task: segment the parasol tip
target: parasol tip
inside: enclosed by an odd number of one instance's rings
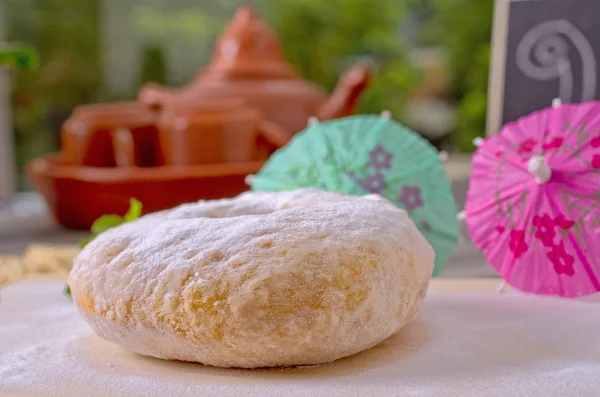
[[[474,138],[472,142],[473,142],[474,146],[478,147],[480,146],[484,143],[484,139],[480,137],[476,137],[478,138]]]
[[[440,151],[439,153],[439,157],[442,162],[448,162],[449,158],[449,153],[446,151]]]
[[[540,155],[533,155],[528,161],[528,171],[535,176],[536,181],[539,185],[547,182],[551,179],[552,172],[544,156]]]
[[[391,119],[391,112],[388,110],[383,110],[380,116],[384,119],[388,120]]]
[[[557,108],[561,106],[562,104],[562,100],[559,98],[554,98],[552,101],[552,106],[553,108]]]
[[[249,186],[251,186],[255,179],[255,175],[249,174],[250,175],[246,175],[244,179],[244,183]]]
[[[459,211],[461,212],[457,213],[456,218],[458,221],[462,221],[466,220],[466,212],[464,211]]]
[[[314,116],[310,116],[309,118],[308,116],[307,122],[308,126],[313,126],[319,123],[319,120]]]
[[[507,290],[507,286],[505,281],[502,281],[497,288],[497,292],[500,293],[505,293]]]

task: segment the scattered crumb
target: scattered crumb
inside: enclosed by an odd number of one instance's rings
[[[16,256],[0,256],[0,285],[19,278],[24,274],[23,267],[20,257]]]
[[[0,255],[0,285],[19,279],[26,276],[41,274],[67,274],[71,268],[75,257],[79,251],[79,247],[70,245],[56,246],[36,244],[32,244],[27,248],[22,257],[14,256]]]

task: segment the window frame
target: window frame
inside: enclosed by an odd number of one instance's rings
[[[0,70],[0,198],[8,197],[14,193],[16,177],[15,156],[13,150],[13,137],[12,110],[10,102],[10,87],[8,70]],[[0,2],[0,42],[4,40],[5,32],[5,24]]]

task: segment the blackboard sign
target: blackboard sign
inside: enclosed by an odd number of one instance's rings
[[[487,130],[488,134],[497,132],[502,125],[534,111],[551,105],[553,98],[559,98],[564,102],[582,102],[600,98],[600,0],[497,0],[494,19]]]

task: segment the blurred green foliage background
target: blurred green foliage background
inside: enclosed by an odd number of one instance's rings
[[[265,8],[267,18],[279,34],[288,58],[302,73],[306,78],[315,81],[332,90],[344,68],[359,60],[369,60],[375,68],[377,77],[361,98],[359,111],[379,113],[383,109],[389,109],[395,115],[401,114],[408,93],[418,82],[418,73],[410,67],[407,61],[407,53],[408,43],[403,39],[401,25],[409,10],[404,2],[395,0],[378,0],[374,2],[363,0],[289,0],[283,1],[269,0]]]
[[[490,50],[494,0],[433,0],[434,13],[432,19],[428,25],[428,35],[438,41],[439,46],[444,49],[448,57],[448,67],[451,73],[451,97],[459,102],[458,111],[458,122],[455,137],[455,142],[462,151],[470,151],[474,149],[472,140],[484,133],[486,120],[488,75],[490,63]]]
[[[451,85],[444,100],[457,106],[458,121],[451,140],[460,150],[471,151],[471,139],[484,133],[493,0],[255,0],[251,1],[129,0],[0,0],[5,13],[6,39],[28,42],[39,49],[41,65],[35,72],[14,72],[12,80],[12,97],[17,160],[20,168],[32,158],[59,148],[59,127],[75,106],[84,103],[135,98],[139,84],[149,81],[171,84],[183,84],[191,80],[198,69],[208,61],[214,40],[231,18],[236,7],[241,4],[250,4],[272,25],[279,35],[288,58],[305,77],[331,89],[342,70],[356,60],[369,60],[376,68],[376,78],[361,100],[360,111],[368,113],[389,109],[396,115],[401,115],[410,95],[423,81],[421,74],[409,61],[409,52],[416,47],[436,47],[446,56]],[[135,58],[121,41],[127,36],[136,40]]]

